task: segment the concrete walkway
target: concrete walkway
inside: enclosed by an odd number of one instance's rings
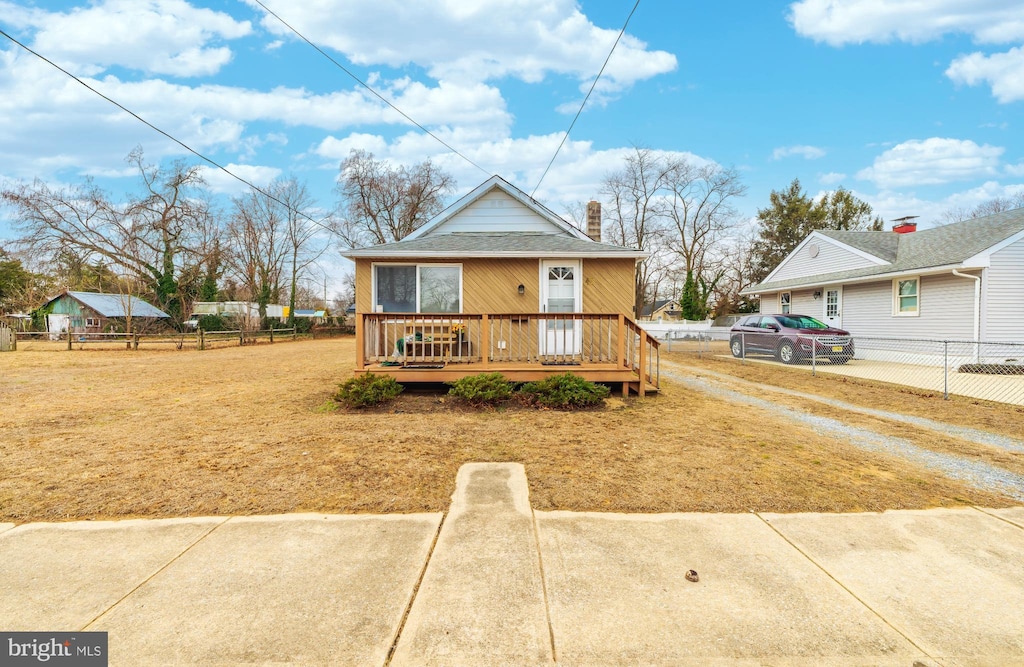
[[[517,464],[472,464],[462,467],[448,514],[349,516],[302,515],[51,524],[0,525],[0,631],[107,631],[111,665],[231,664],[426,665],[1024,665],[1024,508],[903,511],[874,514],[715,515],[707,514],[629,515],[531,511],[524,468]],[[684,576],[692,568],[700,577],[695,583]]]

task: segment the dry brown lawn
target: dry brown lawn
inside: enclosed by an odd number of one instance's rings
[[[0,355],[0,522],[295,512],[411,512],[444,510],[448,505],[459,465],[472,461],[513,461],[525,464],[534,508],[618,512],[711,511],[858,511],[974,504],[995,507],[1015,504],[1001,495],[981,492],[898,459],[867,453],[766,412],[737,406],[665,381],[661,395],[644,400],[612,398],[605,410],[571,413],[517,409],[474,411],[455,406],[440,392],[408,392],[387,410],[361,412],[339,409],[331,398],[339,383],[351,375],[354,342],[351,338],[208,350],[23,351]],[[1020,420],[1020,409],[961,402],[857,382],[793,376],[794,387],[890,408],[896,398],[905,411],[1006,432],[1006,419]],[[768,382],[754,366],[674,355],[666,363],[679,362]],[[965,456],[995,456],[992,452],[975,453],[971,444],[921,431],[911,434],[917,444],[944,450],[962,447]],[[901,437],[914,430],[900,425]]]

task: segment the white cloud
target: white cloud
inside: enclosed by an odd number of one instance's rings
[[[923,199],[912,194],[893,190],[885,190],[875,195],[865,195],[854,191],[855,195],[871,204],[875,212],[887,221],[909,215],[919,215],[919,229],[929,228],[944,223],[944,214],[952,209],[970,211],[980,204],[996,198],[1008,198],[1024,190],[1024,185],[1020,184],[1003,185],[994,181],[988,181],[977,187],[962,191],[952,193],[938,200]]]
[[[1024,8],[1020,3],[1003,0],[884,0],[801,0],[790,5],[789,21],[798,34],[835,47],[868,42],[883,43],[901,41],[917,44],[937,39],[950,34],[968,34],[976,43],[985,44],[1021,43],[1024,39]],[[1024,100],[1024,48],[1018,46],[1005,52],[988,54],[979,51],[955,58],[945,73],[953,82],[975,85],[985,83],[990,85],[994,96],[1002,103]]]
[[[220,194],[239,195],[247,190],[248,186],[224,171],[211,166],[202,166],[199,171],[212,192]],[[229,163],[224,166],[228,171],[258,187],[265,187],[282,173],[279,168],[265,166]]]
[[[999,102],[1006,103],[1024,100],[1024,47],[1016,47],[1007,52],[988,55],[977,52],[956,58],[944,73],[953,81],[973,86],[983,82],[989,84],[993,94]]]
[[[795,145],[791,146],[775,148],[772,155],[772,160],[778,160],[792,156],[798,156],[809,160],[818,159],[826,155],[826,151],[818,147],[807,145]]]
[[[921,43],[939,38],[946,34],[967,33],[978,43],[1005,43],[1024,40],[1024,14],[1019,3],[1001,0],[892,0],[801,0],[790,5],[789,21],[798,34],[834,46],[872,42],[906,41],[912,43]]]
[[[310,0],[300,3],[271,0],[266,5],[312,42],[337,50],[358,65],[402,67],[412,62],[424,67],[434,79],[479,82],[511,76],[533,84],[552,74],[578,77],[581,91],[588,89],[618,35],[619,28],[599,28],[582,14],[574,0],[520,0],[500,3],[468,0],[445,0],[433,3],[410,3],[403,0],[379,0],[373,3],[337,3],[330,0]],[[624,89],[639,81],[676,69],[676,56],[664,51],[648,49],[646,44],[627,33],[621,40],[600,81],[597,92],[606,94]],[[269,14],[262,23],[272,33],[293,40],[295,35]],[[257,11],[263,10],[249,0]]]
[[[1024,177],[1024,161],[1015,165],[1006,165],[1005,170],[1007,174],[1013,177]]]
[[[993,176],[998,173],[1000,157],[1005,149],[986,144],[981,146],[972,141],[943,138],[931,138],[924,140],[911,140],[897,145],[878,156],[872,166],[857,172],[858,179],[873,181],[879,187],[886,188],[947,183],[955,181]]]
[[[16,27],[36,29],[32,46],[49,58],[70,67],[76,74],[93,75],[110,66],[119,66],[151,73],[179,76],[211,75],[232,59],[231,50],[225,46],[209,45],[211,41],[236,39],[251,33],[249,21],[237,21],[225,13],[194,7],[183,0],[105,0],[84,8],[76,8],[66,13],[24,9],[7,2],[0,2],[0,13],[12,16]]]
[[[847,178],[846,173],[829,172],[824,174],[819,175],[818,180],[822,185],[829,186],[837,185]]]

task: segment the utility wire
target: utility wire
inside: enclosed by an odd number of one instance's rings
[[[492,175],[488,171],[466,156],[412,118],[407,114],[344,66],[270,9],[260,0],[253,0],[264,10],[342,71],[362,86],[377,98],[418,128],[470,164],[488,176]]]
[[[554,162],[557,156],[564,145],[590,97],[623,35],[631,18],[639,6],[640,0],[636,0],[634,6],[627,17],[625,22],[598,74],[581,104],[575,116],[537,184],[530,196],[533,198]]]
[[[154,125],[126,107],[94,88],[81,79],[19,41],[1,29],[0,34],[23,49],[66,75],[92,92],[136,119],[158,133],[164,136],[199,158],[252,189],[325,230],[333,234],[337,233],[321,221],[317,221],[305,213],[280,200],[277,197],[231,171],[222,165],[200,153],[167,132]]]

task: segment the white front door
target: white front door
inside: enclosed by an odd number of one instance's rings
[[[842,287],[825,289],[825,306],[824,319],[825,323],[832,327],[838,328],[842,328]]]
[[[541,260],[541,298],[540,309],[542,313],[572,313],[581,311],[581,268],[579,260]],[[580,353],[582,338],[581,321],[569,319],[542,319],[540,326],[540,356],[571,356]]]

